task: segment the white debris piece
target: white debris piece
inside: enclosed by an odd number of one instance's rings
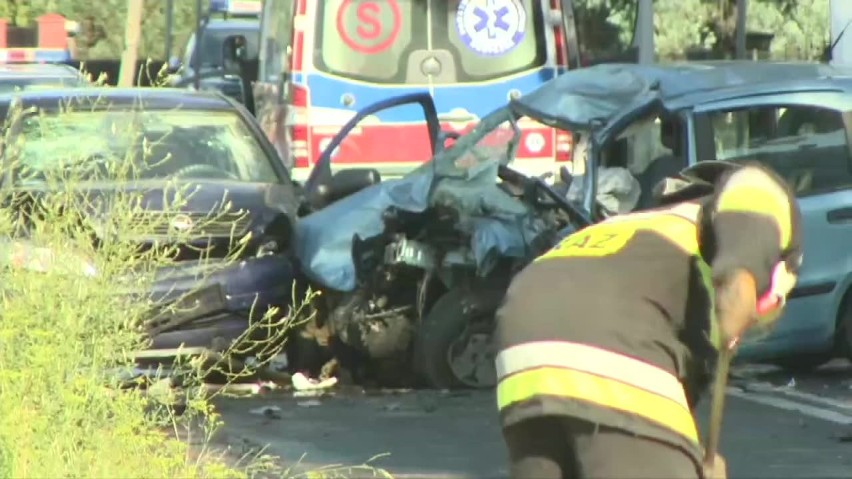
[[[265,389],[271,390],[275,390],[280,388],[281,386],[278,384],[272,381],[261,381],[257,384],[261,387],[261,391]]]
[[[796,382],[795,378],[791,378],[789,382],[787,383],[786,387],[789,388],[795,388],[796,386]]]
[[[292,376],[292,386],[298,391],[306,391],[326,389],[330,388],[337,384],[338,380],[335,376],[321,381],[315,379],[309,378],[302,373],[297,373]]]
[[[242,396],[247,396],[258,395],[261,391],[263,387],[261,384],[255,383],[215,384],[206,383],[203,387],[209,393],[221,393],[229,395]]]
[[[320,406],[321,402],[317,400],[313,399],[315,400],[310,400],[298,402],[297,405],[301,407],[313,407]]]

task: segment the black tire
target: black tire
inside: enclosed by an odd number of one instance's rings
[[[475,295],[466,289],[456,288],[449,291],[439,298],[424,318],[417,332],[414,344],[414,364],[417,372],[429,387],[436,389],[485,389],[493,387],[496,383],[496,370],[494,374],[495,380],[476,383],[460,379],[451,366],[449,356],[452,349],[461,336],[465,335],[471,326],[482,324],[486,327],[491,326],[493,331],[493,319],[504,291],[492,291]],[[489,362],[489,357],[482,357],[480,365]],[[494,368],[493,357],[490,357],[490,368]],[[485,333],[491,341],[491,333]]]

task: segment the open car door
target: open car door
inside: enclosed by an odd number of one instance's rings
[[[385,231],[385,212],[390,208],[413,212],[421,212],[427,208],[433,176],[430,172],[415,173],[385,181],[381,180],[377,167],[385,166],[373,160],[374,147],[387,149],[403,157],[424,149],[419,143],[427,141],[434,155],[441,148],[444,136],[440,132],[437,112],[430,94],[426,91],[390,98],[377,102],[362,109],[329,141],[303,186],[303,202],[296,228],[295,255],[298,259],[303,273],[315,283],[336,291],[346,292],[355,290],[358,275],[355,268],[354,252],[356,238],[371,238]],[[394,129],[387,130],[388,138],[379,145],[364,147],[364,142],[354,141],[369,128],[381,127],[383,115],[394,109],[409,109],[403,113],[406,118],[414,118],[416,113],[423,114],[424,120],[417,120],[415,126],[423,130],[414,139],[419,145],[408,145],[412,138],[409,134],[404,137],[405,144],[400,144],[397,138],[393,138]],[[332,172],[332,162],[338,160],[336,171]],[[411,170],[411,162],[406,162],[406,173]]]
[[[356,142],[349,143],[348,139],[353,136],[360,135],[363,129],[380,126],[382,112],[400,108],[419,108],[424,116],[422,141],[428,142],[433,156],[443,145],[443,137],[435,104],[430,94],[424,91],[390,98],[377,102],[362,109],[340,129],[324,149],[304,185],[304,194],[308,208],[314,211],[350,194],[379,182],[381,178],[376,163],[371,163],[370,152],[351,151],[345,156],[357,159],[356,167],[346,167],[332,172],[332,160],[341,149],[357,148]],[[404,160],[407,153],[405,147],[399,150],[400,160]],[[387,145],[378,145],[378,147],[391,147],[392,138],[388,138]]]

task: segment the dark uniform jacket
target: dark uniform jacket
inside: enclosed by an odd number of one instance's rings
[[[800,258],[799,212],[795,199],[780,179],[760,168],[744,166],[720,181],[713,195],[691,202],[615,217],[573,233],[515,276],[497,316],[498,405],[504,427],[528,418],[549,415],[568,415],[662,440],[694,454],[700,460],[699,439],[691,412],[700,394],[709,384],[719,342],[715,318],[713,280],[743,267],[756,278],[759,293],[769,288],[773,267],[784,258]]]

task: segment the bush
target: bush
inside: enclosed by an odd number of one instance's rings
[[[0,416],[0,477],[243,477],[271,465],[269,458],[255,457],[235,462],[205,447],[218,421],[200,382],[210,371],[208,358],[197,358],[177,365],[186,412],[177,415],[173,388],[165,387],[165,394],[153,394],[131,381],[134,369],[134,352],[147,348],[152,312],[172,308],[147,294],[158,275],[173,262],[176,244],[189,242],[192,238],[178,235],[143,251],[135,239],[152,233],[192,197],[192,186],[170,183],[168,197],[159,214],[150,221],[137,221],[145,208],[143,191],[117,191],[105,197],[88,194],[89,180],[131,181],[143,166],[127,158],[114,158],[98,171],[88,171],[80,160],[88,157],[81,144],[57,141],[45,152],[26,151],[11,136],[11,125],[27,113],[16,107],[8,116],[3,141],[8,159],[32,155],[46,168],[37,174],[19,163],[6,171],[0,195]],[[249,345],[264,350],[263,358],[272,357],[281,347],[290,318],[276,311],[253,313],[252,329],[272,332],[268,342],[257,344],[245,337],[222,352],[225,358]],[[213,261],[202,250],[198,260],[210,272],[235,260],[246,238],[234,238],[227,259]],[[193,449],[174,434],[201,423],[205,438],[203,447]],[[9,170],[22,178],[38,179],[40,193],[11,188]],[[36,116],[43,138],[56,138],[52,121]],[[136,134],[126,125],[115,125],[105,136],[115,138]],[[92,107],[70,98],[64,114]],[[230,208],[226,202],[220,211],[211,213],[210,222]]]

